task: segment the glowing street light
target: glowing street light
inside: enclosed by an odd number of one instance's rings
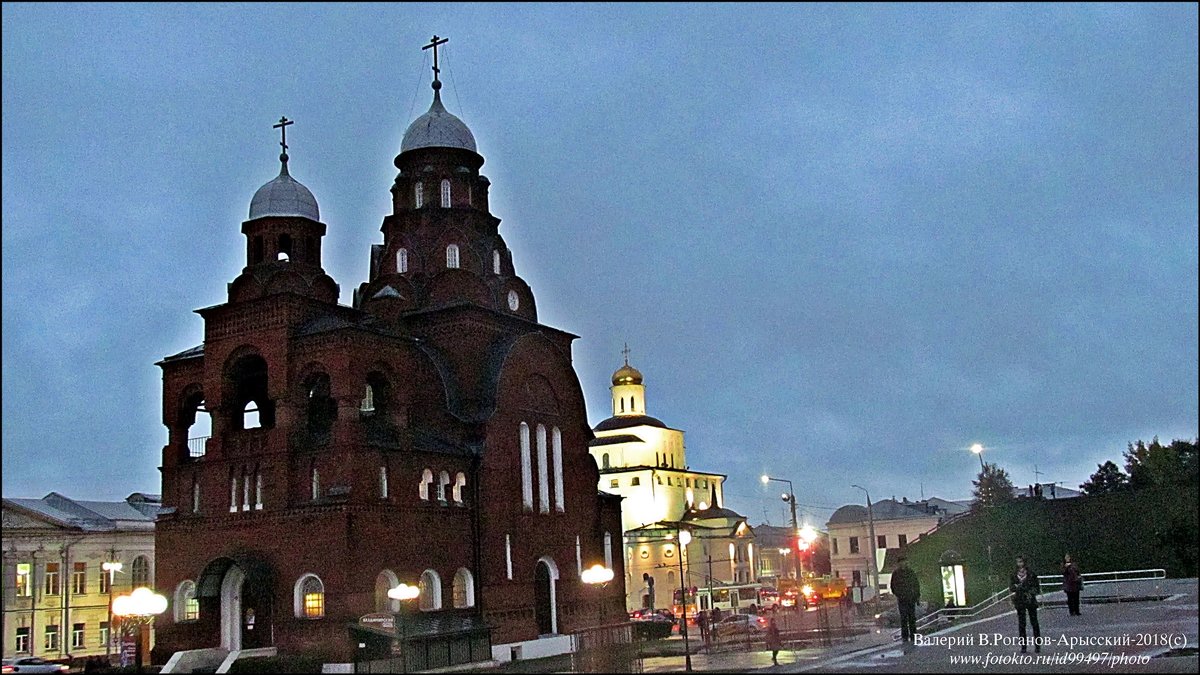
[[[588,584],[599,585],[605,584],[611,581],[614,576],[614,571],[599,564],[596,564],[583,571],[581,577],[583,582]]]
[[[391,588],[386,592],[389,598],[400,602],[400,611],[396,614],[400,626],[401,640],[400,638],[401,650],[402,672],[407,672],[407,652],[405,643],[406,637],[406,626],[405,615],[409,602],[417,598],[420,594],[420,587],[402,583],[395,587]]]
[[[117,597],[112,603],[111,612],[121,619],[122,634],[129,628],[136,628],[136,653],[135,664],[139,673],[148,655],[148,647],[150,626],[155,616],[164,612],[167,608],[168,602],[166,598],[145,587],[139,587],[130,594]]]
[[[108,610],[108,627],[109,633],[106,643],[106,659],[111,666],[111,650],[114,632],[113,629],[113,590],[115,579],[115,574],[123,569],[122,563],[115,561],[104,561],[101,566],[103,571],[109,575],[108,591],[109,595]]]
[[[419,586],[412,586],[402,583],[397,586],[388,590],[387,594],[389,598],[402,601],[412,600],[418,597],[420,593]]]
[[[986,470],[982,456],[984,450],[984,446],[979,443],[975,443],[970,447],[970,451],[978,455],[980,462],[981,466],[981,470],[986,471]]]

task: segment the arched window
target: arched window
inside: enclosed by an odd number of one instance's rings
[[[415,208],[422,208],[423,204],[423,184],[419,182],[415,185],[414,192],[414,198]]]
[[[292,252],[292,239],[290,235],[285,232],[278,237],[278,250],[281,255],[280,260],[285,260],[289,259]]]
[[[324,588],[322,581],[314,574],[303,575],[296,583],[294,593],[294,609],[296,618],[313,619],[318,619],[323,617],[325,613]]]
[[[174,601],[174,616],[176,622],[195,621],[199,619],[199,602],[196,597],[196,584],[190,580],[184,580],[176,589]]]
[[[459,268],[459,247],[455,244],[449,244],[446,249],[446,266],[450,269],[455,269]]]
[[[402,274],[408,272],[408,252],[406,248],[399,248],[396,254],[396,263],[397,273]]]
[[[243,466],[242,470],[243,474],[242,479],[243,493],[242,511],[248,511],[251,507],[250,501],[251,493],[251,476],[245,467]]]
[[[381,466],[379,470],[379,483],[380,497],[385,500],[389,495],[388,486],[388,474],[386,466]]]
[[[451,208],[451,182],[447,179],[443,179],[441,182],[441,208]]]
[[[143,556],[137,556],[134,560],[131,566],[131,583],[133,588],[151,585],[150,570],[150,566],[147,557]]]
[[[453,582],[453,606],[456,608],[469,608],[475,605],[473,580],[473,576],[470,571],[465,568],[461,568],[456,572]]]
[[[249,354],[235,360],[226,375],[226,389],[231,400],[230,411],[231,415],[230,424],[232,429],[272,428],[274,424],[274,403],[268,396],[268,367],[266,361],[258,354]]]
[[[430,500],[429,487],[433,482],[433,475],[431,470],[427,468],[423,471],[421,481],[419,485],[419,497],[423,500]]]
[[[255,499],[254,510],[260,510],[263,508],[263,481],[261,471],[257,466],[255,472]]]
[[[420,611],[431,611],[440,610],[442,606],[441,584],[439,575],[433,570],[426,570],[422,574],[419,580],[419,595],[418,599]]]
[[[261,427],[259,411],[256,403],[254,400],[247,402],[243,410],[243,420],[242,429],[253,429]]]
[[[602,469],[610,469],[610,457],[608,453],[604,453],[602,456]]]
[[[437,500],[441,502],[446,502],[446,488],[450,483],[450,477],[447,471],[444,470],[440,472],[437,487]]]
[[[261,235],[254,236],[251,258],[252,265],[262,262],[265,256],[265,248],[263,239]]]
[[[675,589],[676,576],[674,570],[669,570],[667,574],[667,587],[671,589]]]
[[[554,502],[556,511],[561,512],[565,512],[563,480],[562,453],[562,444],[561,433],[558,427],[553,427],[551,436],[552,454],[554,473]]]
[[[550,495],[548,457],[546,428],[539,423],[536,428],[538,475],[539,499],[539,512],[544,513],[549,513],[549,501]]]
[[[369,383],[365,385],[364,398],[361,402],[360,407],[360,412],[367,416],[375,412],[375,402],[374,389],[372,385]]]
[[[463,504],[463,489],[466,484],[466,478],[464,472],[458,472],[455,477],[452,494],[452,498],[455,503],[459,504]]]
[[[521,421],[520,428],[520,452],[522,487],[522,495],[524,510],[532,511],[533,505],[532,480],[530,437],[530,431],[527,423]]]
[[[375,600],[375,611],[380,612],[391,612],[395,613],[400,611],[400,600],[395,599],[388,597],[388,591],[393,588],[399,585],[398,579],[394,573],[385,569],[376,577],[374,598]]]
[[[310,374],[305,380],[305,389],[307,393],[306,411],[306,418],[307,432],[319,441],[325,439],[331,431],[335,419],[337,415],[337,404],[331,395],[331,383],[328,375],[321,372]]]
[[[501,258],[500,254],[498,250],[494,250],[492,255],[493,263],[493,272],[497,275],[501,274]]]
[[[231,490],[230,494],[231,498],[230,503],[230,512],[236,512],[238,507],[237,475],[231,475]]]

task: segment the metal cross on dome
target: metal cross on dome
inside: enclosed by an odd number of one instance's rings
[[[438,65],[438,56],[437,47],[448,42],[448,38],[441,38],[435,34],[431,40],[430,44],[423,46],[421,50],[433,49],[433,62],[434,82],[439,82],[438,75],[440,71]]]
[[[628,365],[628,357],[630,350],[627,343],[625,343],[622,352],[624,356],[625,365]]]
[[[286,154],[287,147],[286,140],[286,126],[294,124],[294,121],[288,120],[285,116],[281,116],[279,122],[272,126],[281,130],[281,146],[284,154]]]

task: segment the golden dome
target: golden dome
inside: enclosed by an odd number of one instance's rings
[[[613,374],[612,379],[613,386],[630,384],[639,385],[643,383],[643,375],[636,369],[626,363]]]

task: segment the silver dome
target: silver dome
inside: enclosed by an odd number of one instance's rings
[[[434,100],[429,110],[412,122],[406,131],[402,141],[401,153],[420,148],[432,147],[465,149],[476,153],[476,144],[473,135],[467,126],[457,117],[447,111],[440,100],[440,93],[435,90]]]
[[[257,190],[253,197],[249,211],[249,220],[267,216],[303,217],[319,222],[319,210],[316,200],[310,190],[290,176],[287,169],[287,159],[283,158],[280,175]]]

